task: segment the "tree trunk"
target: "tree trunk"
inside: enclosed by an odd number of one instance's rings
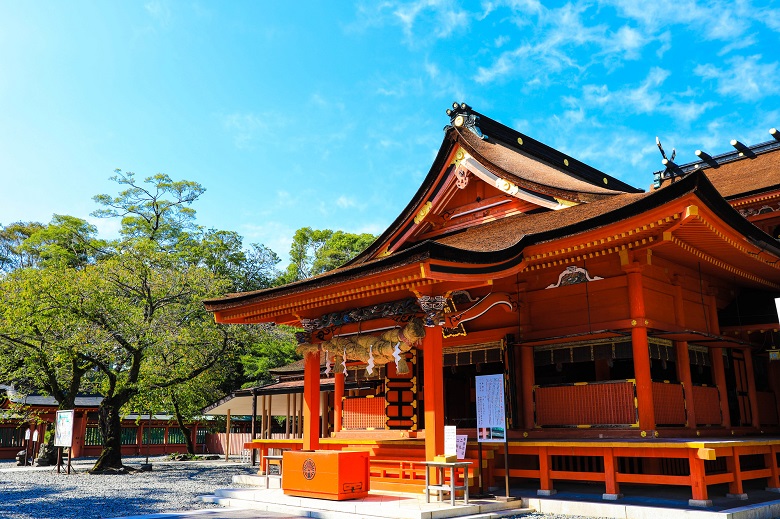
[[[99,473],[123,471],[125,468],[122,463],[121,450],[121,418],[120,413],[121,403],[114,397],[105,397],[101,403],[99,409],[99,425],[103,438],[103,449],[96,463],[89,472],[92,474]]]
[[[184,436],[187,450],[187,453],[194,456],[196,454],[195,450],[195,446],[193,442],[191,431],[184,423],[184,418],[181,413],[176,397],[172,395],[172,401],[174,408],[176,420],[180,430]]]

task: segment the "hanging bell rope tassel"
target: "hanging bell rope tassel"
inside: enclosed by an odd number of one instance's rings
[[[328,377],[332,371],[331,368],[331,361],[329,355],[329,351],[325,349],[325,364],[326,368],[324,373],[326,377]]]

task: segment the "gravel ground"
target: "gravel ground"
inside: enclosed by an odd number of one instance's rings
[[[214,518],[253,516],[253,512],[230,511],[216,505],[200,502],[198,496],[211,494],[218,488],[233,487],[232,475],[255,474],[257,469],[241,463],[226,464],[222,461],[170,462],[165,457],[149,458],[154,467],[153,472],[141,472],[125,475],[90,475],[86,472],[94,463],[94,459],[76,460],[71,474],[59,473],[52,467],[18,468],[15,461],[0,460],[0,519],[97,519],[123,517],[169,512],[181,512],[206,509],[217,509],[225,512],[219,513],[215,510]],[[586,519],[572,516],[533,513],[520,516],[524,519]],[[138,467],[146,458],[129,457],[122,459],[126,465]],[[190,518],[189,514],[183,514],[181,518]],[[200,517],[208,519],[211,513]]]
[[[14,461],[0,460],[0,519],[36,519],[59,518],[96,519],[138,515],[162,512],[214,508],[215,505],[199,502],[198,496],[212,494],[215,489],[232,487],[232,475],[256,473],[256,469],[240,463],[210,462],[169,462],[162,458],[150,458],[154,471],[122,475],[90,475],[86,472],[94,464],[94,460],[76,460],[72,474],[59,473],[52,467],[32,468],[17,467]],[[126,458],[122,461],[129,466],[139,466],[146,458]]]

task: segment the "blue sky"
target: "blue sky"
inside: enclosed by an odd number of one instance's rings
[[[646,189],[661,163],[654,136],[659,135],[667,150],[677,147],[679,164],[695,159],[695,148],[714,154],[728,151],[730,138],[753,144],[771,139],[767,129],[780,125],[780,3],[609,0],[542,4],[533,0],[462,2],[440,0],[355,2],[163,1],[86,2],[0,1],[0,225],[23,219],[48,222],[55,212],[93,220],[106,237],[116,232],[116,223],[91,219],[93,194],[118,192],[108,179],[116,167],[144,177],[158,172],[200,182],[208,190],[195,206],[201,226],[238,231],[248,243],[263,243],[285,256],[294,230],[303,226],[380,233],[403,209],[430,167],[448,121],[444,111],[454,101],[465,101],[477,110],[627,182]]]

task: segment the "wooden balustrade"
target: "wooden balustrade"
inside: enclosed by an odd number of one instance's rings
[[[655,421],[657,426],[684,426],[687,422],[684,394],[682,385],[678,383],[658,382],[653,382],[652,387],[654,406]]]
[[[720,401],[718,388],[713,386],[693,386],[692,390],[693,396],[693,400],[696,412],[696,418],[697,426],[715,425],[720,425],[722,422]]]
[[[637,412],[635,404],[635,383],[628,380],[549,386],[535,386],[534,391],[535,413],[535,425],[539,427],[561,427],[587,425],[592,426],[622,425],[629,426],[637,426]]]
[[[776,398],[774,392],[764,392],[760,391],[756,393],[757,399],[758,409],[761,425],[777,425],[779,424]]]

